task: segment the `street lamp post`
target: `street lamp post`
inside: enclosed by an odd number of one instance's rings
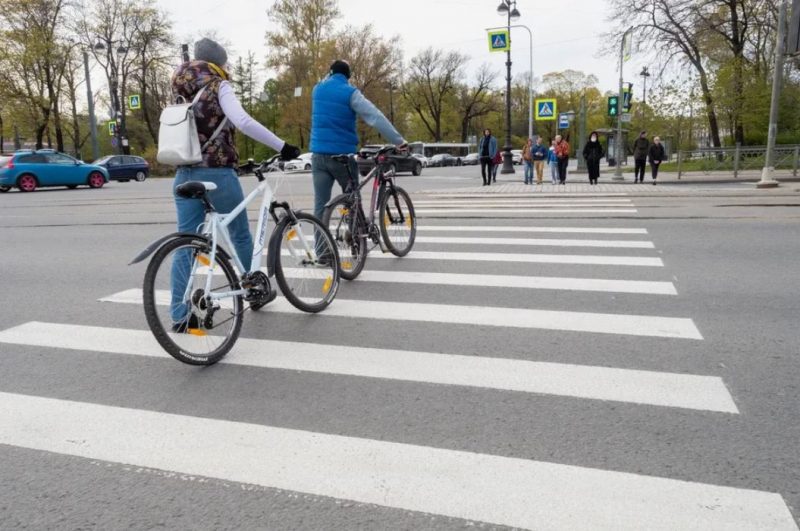
[[[87,91],[89,121],[93,161],[100,158],[96,120],[95,116],[94,99],[91,83],[89,66],[88,51],[84,48],[83,55],[84,67]]]
[[[534,102],[533,95],[533,58],[532,31],[527,25],[516,24],[518,25],[511,25],[510,28],[521,28],[526,30],[529,35],[530,59],[530,67],[529,65],[530,74],[528,91],[529,93],[528,97],[529,101],[528,126],[528,137],[533,138],[533,106]],[[501,29],[503,28],[487,28],[487,31]]]
[[[512,147],[511,140],[511,67],[512,65],[510,48],[507,52],[507,58],[506,65],[507,69],[506,106],[506,135],[505,144],[503,148],[504,156],[503,167],[501,171],[502,174],[514,174],[513,161],[511,151]],[[510,36],[511,24],[512,21],[516,22],[520,17],[520,13],[517,9],[516,4],[516,0],[501,0],[500,4],[497,9],[497,13],[502,16],[507,16],[507,27]]]
[[[620,46],[619,81],[617,116],[617,130],[615,147],[616,155],[616,164],[615,173],[612,180],[619,181],[624,180],[622,172],[622,159],[625,154],[622,135],[622,117],[624,106],[624,87],[623,70],[625,59],[625,48],[627,36],[632,30],[632,28],[628,28],[623,35]]]
[[[122,109],[119,97],[119,84],[118,77],[117,62],[113,60],[111,44],[121,42],[108,40],[106,45],[103,41],[99,41],[94,45],[94,50],[99,52],[108,49],[109,61],[109,65],[111,69],[111,78],[109,81],[113,118],[116,124],[115,131],[115,136],[120,154],[130,154],[130,149],[122,116]],[[121,45],[116,48],[117,58],[121,55],[126,54],[129,49]]]

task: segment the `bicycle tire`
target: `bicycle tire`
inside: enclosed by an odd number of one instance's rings
[[[348,194],[343,194],[336,197],[323,212],[322,225],[328,228],[338,249],[339,259],[339,271],[341,278],[351,281],[356,279],[363,269],[366,262],[368,253],[366,233],[360,226],[360,218],[353,206],[353,202]],[[338,217],[335,228],[331,230],[331,221],[336,212]],[[350,235],[356,233],[363,233],[360,237],[353,239]],[[343,208],[347,213],[341,214]]]
[[[381,236],[386,247],[394,255],[400,257],[406,256],[413,247],[416,235],[416,218],[413,205],[409,195],[404,189],[397,186],[385,189],[379,208],[379,220]],[[409,234],[402,238],[392,238],[393,234],[389,234],[390,227],[394,228],[402,225]],[[405,242],[402,246],[398,245],[401,241]],[[404,209],[401,203],[405,203]]]
[[[281,239],[281,245],[275,260],[275,276],[282,293],[291,304],[304,312],[317,313],[325,309],[335,298],[338,292],[340,274],[338,252],[333,237],[320,220],[308,213],[294,212],[296,223],[287,216],[274,229]],[[293,278],[303,278],[303,273],[311,273],[311,283],[300,282],[300,289],[295,289],[289,285],[289,278],[284,266],[293,257],[282,252],[284,242],[298,241],[307,232],[312,234],[315,242],[311,244],[317,254],[316,258],[328,255],[328,263],[324,264],[315,259],[309,261],[304,247],[299,250],[305,255],[302,261],[297,261],[291,265],[300,266],[300,273]],[[307,295],[321,291],[323,295],[319,301],[312,303]],[[303,222],[314,228],[310,231],[304,231],[298,227]],[[317,230],[320,235],[317,241]]]
[[[225,356],[232,348],[240,334],[243,318],[243,300],[241,296],[231,296],[232,307],[224,313],[231,316],[221,324],[232,321],[232,326],[228,327],[229,331],[218,345],[203,356],[189,350],[186,345],[202,343],[202,337],[220,337],[210,336],[203,330],[192,332],[188,329],[183,333],[178,333],[173,330],[170,320],[170,331],[165,326],[165,321],[159,314],[164,305],[159,303],[159,272],[166,273],[166,279],[171,281],[173,260],[168,260],[177,250],[184,249],[206,256],[207,267],[219,267],[224,277],[223,282],[232,289],[238,289],[239,279],[227,256],[218,248],[215,260],[216,264],[212,265],[208,257],[210,250],[208,241],[190,236],[182,236],[169,241],[156,251],[146,270],[143,286],[143,300],[145,316],[151,331],[164,350],[177,360],[190,365],[213,365]],[[190,305],[190,311],[194,311],[193,303],[186,301]],[[207,339],[205,343],[210,344],[211,339]],[[166,265],[166,270],[161,268]]]

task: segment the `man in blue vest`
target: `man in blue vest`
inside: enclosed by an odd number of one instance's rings
[[[348,186],[348,169],[331,157],[336,155],[356,153],[359,141],[356,128],[356,118],[360,117],[369,125],[375,128],[391,143],[405,148],[406,142],[401,135],[374,104],[367,100],[359,90],[349,84],[350,66],[346,61],[337,60],[331,65],[329,76],[315,86],[312,96],[312,122],[310,147],[312,154],[312,174],[315,196],[314,215],[321,219],[326,203],[330,200],[334,181],[338,182],[344,191]],[[350,170],[353,176],[358,176],[357,164],[353,159]]]

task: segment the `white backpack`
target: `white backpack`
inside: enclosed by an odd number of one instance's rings
[[[162,164],[174,166],[189,166],[203,162],[202,153],[216,138],[220,134],[227,122],[227,117],[223,119],[207,142],[201,148],[193,108],[207,87],[203,87],[196,95],[191,103],[186,103],[182,96],[177,97],[180,102],[166,107],[160,115],[160,122],[157,161]]]

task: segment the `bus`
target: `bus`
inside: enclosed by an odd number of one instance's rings
[[[435,155],[443,153],[447,153],[455,157],[462,158],[470,153],[471,144],[465,143],[426,143],[418,141],[409,143],[409,148],[412,154],[422,155],[429,158]]]

